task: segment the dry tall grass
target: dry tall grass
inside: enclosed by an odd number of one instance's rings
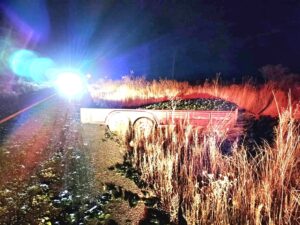
[[[264,84],[256,86],[249,82],[239,85],[235,84],[227,85],[222,85],[217,78],[212,82],[206,82],[201,85],[192,86],[187,82],[180,82],[172,80],[159,80],[147,81],[142,78],[134,78],[136,79],[125,78],[125,79],[116,81],[108,80],[103,80],[95,84],[91,84],[89,88],[92,98],[97,99],[102,99],[116,102],[123,106],[131,106],[148,103],[158,102],[164,100],[178,98],[188,98],[211,97],[219,97],[231,102],[235,103],[240,107],[256,115],[266,115],[277,116],[278,110],[274,98],[275,96],[281,108],[286,108],[288,104],[287,95],[288,91],[283,91],[274,81],[270,81]],[[292,104],[295,108],[300,99],[300,90],[298,86],[292,87],[293,99],[294,100]]]
[[[152,184],[156,193],[161,199],[164,209],[170,213],[172,221],[179,222],[179,208],[188,224],[298,224],[300,220],[300,154],[299,125],[295,122],[291,108],[279,115],[279,124],[275,131],[275,142],[271,144],[266,143],[260,147],[260,154],[253,158],[247,157],[247,147],[234,145],[231,156],[221,155],[220,145],[225,136],[218,136],[213,132],[204,134],[190,127],[184,128],[172,127],[165,129],[160,128],[148,138],[140,136],[133,141],[133,165],[141,170],[143,179]]]
[[[231,156],[222,155],[221,150],[222,141],[226,138],[226,134],[217,134],[213,129],[208,133],[201,133],[201,131],[191,127],[179,127],[159,128],[149,137],[137,136],[132,143],[133,163],[142,173],[142,178],[153,186],[156,193],[160,198],[164,209],[170,213],[172,221],[180,222],[180,213],[184,217],[188,224],[280,224],[300,224],[300,133],[299,122],[295,121],[295,110],[300,98],[299,87],[293,87],[292,92],[294,101],[289,103],[288,94],[275,83],[271,81],[263,85],[255,86],[249,82],[242,85],[221,85],[217,80],[196,86],[192,86],[185,82],[162,80],[149,82],[144,79],[131,79],[127,78],[121,81],[103,81],[89,87],[93,98],[114,101],[126,106],[177,98],[191,98],[215,96],[236,103],[239,107],[258,115],[267,115],[278,116],[279,123],[275,131],[275,143],[266,143],[255,152],[261,152],[254,158],[249,158],[247,146],[233,144]]]

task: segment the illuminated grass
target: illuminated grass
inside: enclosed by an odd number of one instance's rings
[[[206,82],[201,85],[192,86],[186,82],[180,82],[172,80],[159,80],[147,81],[142,78],[134,78],[136,79],[125,78],[125,79],[116,81],[108,80],[103,80],[89,86],[89,91],[93,99],[96,101],[104,100],[120,106],[127,107],[140,105],[159,102],[168,100],[179,99],[208,98],[212,98],[217,97],[233,103],[246,110],[256,115],[269,115],[274,116],[278,115],[278,110],[274,98],[275,96],[279,104],[279,110],[288,106],[288,100],[287,91],[282,90],[275,82],[270,81],[264,84],[255,86],[250,82],[238,85],[237,84],[225,85],[221,84],[217,79],[211,82]],[[293,95],[292,98],[292,104],[295,109],[299,102],[300,90],[298,86],[290,87]]]
[[[188,224],[295,224],[300,215],[300,160],[299,127],[292,116],[291,111],[287,110],[280,115],[279,124],[275,131],[276,135],[275,142],[270,145],[267,143],[259,148],[261,153],[254,158],[248,158],[247,147],[234,145],[231,156],[223,156],[220,149],[220,144],[225,137],[212,132],[208,134],[201,134],[198,130],[178,128],[158,129],[150,138],[138,137],[131,143],[133,147],[133,165],[142,172],[142,177],[147,183],[152,184],[157,195],[161,199],[164,210],[169,212],[173,221],[178,222],[179,208]]]
[[[256,115],[278,115],[278,125],[274,132],[274,142],[256,146],[254,150],[257,154],[253,157],[248,156],[250,150],[247,145],[238,145],[236,140],[232,145],[230,155],[222,155],[221,150],[222,143],[226,138],[226,133],[221,133],[216,129],[212,128],[209,132],[204,133],[191,127],[177,127],[157,128],[149,138],[135,134],[129,149],[132,153],[132,164],[141,171],[143,180],[152,186],[156,194],[161,200],[164,210],[170,213],[172,221],[181,223],[183,218],[189,224],[299,224],[300,212],[300,134],[299,121],[295,120],[295,109],[299,100],[297,95],[292,96],[294,100],[289,102],[288,94],[272,82],[255,87],[250,82],[242,85],[221,85],[217,81],[197,86],[191,86],[187,83],[165,80],[148,82],[142,79],[119,81],[106,81],[90,87],[93,98],[113,101],[124,106],[142,104],[170,99],[199,98],[215,96],[235,103],[240,107]]]

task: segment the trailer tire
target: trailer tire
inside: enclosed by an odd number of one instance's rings
[[[152,133],[155,127],[155,122],[152,120],[148,118],[140,118],[135,121],[133,126],[136,139],[138,137],[149,137]]]

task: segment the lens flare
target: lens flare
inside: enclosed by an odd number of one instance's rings
[[[47,71],[54,67],[54,63],[51,59],[47,58],[39,58],[41,57],[33,59],[29,66],[29,72],[31,77],[34,81],[39,83],[47,81],[47,79],[46,75]]]
[[[26,77],[30,77],[29,65],[31,64],[33,60],[37,58],[37,55],[33,52],[29,50],[25,49],[21,49],[14,52],[9,59],[9,61],[10,67],[14,73],[20,76]]]
[[[10,56],[8,60],[11,71],[15,74],[21,77],[25,77],[32,81],[33,81],[39,84],[42,84],[49,81],[53,80],[53,71],[56,67],[54,61],[50,58],[45,57],[41,57],[36,53],[30,50],[26,49],[18,49],[13,52]]]
[[[80,74],[73,72],[64,72],[59,74],[55,84],[60,93],[65,96],[70,98],[77,97],[82,95],[85,89],[84,81],[83,80],[80,75]]]

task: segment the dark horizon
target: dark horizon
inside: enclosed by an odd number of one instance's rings
[[[230,1],[189,1],[188,5],[180,1],[120,1],[102,2],[94,0],[86,1],[32,1],[4,1],[1,6],[3,30],[9,29],[16,33],[18,41],[26,43],[26,47],[37,52],[44,57],[50,57],[58,64],[79,67],[84,71],[99,76],[109,75],[113,78],[119,78],[131,71],[136,75],[146,75],[147,79],[162,77],[172,78],[180,80],[199,80],[214,76],[219,72],[226,78],[238,78],[244,76],[258,76],[260,68],[269,64],[274,65],[281,64],[295,73],[300,72],[300,66],[298,62],[300,55],[300,1],[261,1],[257,0],[244,2]]]

